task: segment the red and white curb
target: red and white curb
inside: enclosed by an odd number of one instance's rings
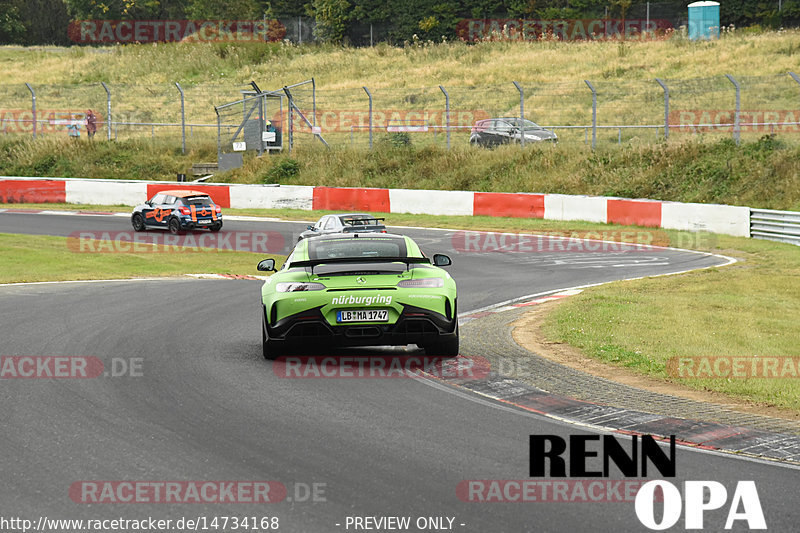
[[[558,292],[530,300],[506,304],[499,304],[499,306],[491,306],[488,308],[473,311],[459,317],[459,323],[463,324],[471,320],[518,308],[538,305],[549,301],[558,300],[570,296],[576,295],[582,292],[582,289],[569,289]]]
[[[163,190],[187,187],[209,194],[222,208],[300,209],[305,210],[361,211],[380,213],[402,213],[436,215],[497,216],[568,221],[573,220],[691,231],[700,231],[750,237],[750,208],[743,206],[671,202],[656,200],[540,193],[513,193],[349,187],[287,186],[241,184],[187,184],[133,180],[19,177],[0,177],[0,203],[60,203],[93,205],[137,205]]]

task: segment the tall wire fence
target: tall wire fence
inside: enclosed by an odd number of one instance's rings
[[[276,152],[275,141],[262,141],[264,132],[275,132],[281,141],[278,149],[289,150],[302,146],[363,147],[375,149],[394,144],[436,145],[449,148],[469,144],[477,122],[489,118],[522,116],[557,134],[559,143],[581,144],[589,148],[611,144],[664,142],[687,138],[704,139],[731,138],[737,142],[772,134],[796,136],[800,131],[800,78],[795,72],[769,76],[730,75],[688,79],[617,80],[605,79],[547,83],[501,83],[489,86],[444,86],[433,83],[419,87],[365,86],[342,89],[325,88],[310,80],[299,83],[264,83],[260,93],[251,85],[110,84],[100,83],[61,86],[26,84],[0,85],[0,136],[23,137],[67,136],[74,125],[85,132],[86,112],[91,109],[98,118],[95,140],[158,139],[186,149],[217,143],[220,153],[232,151],[236,129],[247,129],[243,151]],[[272,95],[259,114],[246,116],[249,108],[230,105],[258,95]]]

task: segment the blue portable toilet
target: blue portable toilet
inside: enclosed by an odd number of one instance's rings
[[[698,1],[688,5],[688,33],[689,39],[693,40],[719,38],[720,28],[719,3],[714,1]]]

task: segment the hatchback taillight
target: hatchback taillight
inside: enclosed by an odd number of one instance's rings
[[[186,215],[187,215],[191,214],[191,210],[187,207],[185,206],[181,206],[179,209],[181,214]]]
[[[220,206],[215,204],[214,208],[217,214],[220,214],[221,212],[221,208]]]

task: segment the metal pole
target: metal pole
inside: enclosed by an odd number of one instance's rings
[[[219,160],[219,156],[221,153],[221,121],[220,117],[219,112],[216,106],[214,107],[217,118],[217,138],[218,158],[218,162]]]
[[[740,140],[740,86],[738,82],[730,75],[726,73],[726,76],[731,82],[734,86],[736,91],[735,104],[734,128],[733,133],[733,137],[737,145],[739,144]]]
[[[669,133],[669,90],[666,84],[660,79],[656,78],[656,82],[661,86],[664,92],[664,126],[665,130],[664,137],[665,141],[668,141]]]
[[[312,110],[313,114],[312,121],[313,126],[316,126],[316,91],[315,80],[312,76],[311,80],[312,86]]]
[[[800,76],[793,72],[792,72],[787,73],[799,84],[800,84]]]
[[[520,139],[521,145],[524,149],[525,144],[524,123],[524,90],[518,82],[514,81],[512,82],[520,93]]]
[[[373,144],[373,99],[371,94],[367,87],[363,85],[363,89],[368,96],[369,100],[369,146],[371,151]]]
[[[181,100],[181,120],[182,142],[182,154],[185,155],[186,153],[186,148],[185,115],[185,103],[184,92],[182,88],[178,82],[174,82],[179,91]]]
[[[31,93],[32,103],[33,130],[32,128],[34,140],[36,137],[37,120],[36,109],[36,96],[34,90],[30,84],[26,82],[25,84]]]
[[[258,154],[259,156],[263,155],[264,148],[263,133],[266,129],[265,118],[265,97],[259,95],[258,102],[259,112],[258,121],[259,127],[258,150]]]
[[[105,91],[107,96],[107,107],[106,122],[107,136],[107,140],[111,141],[111,93],[108,87],[104,82],[100,82]],[[116,139],[116,132],[115,137]]]
[[[792,77],[793,80],[799,84],[800,84],[800,76],[797,76],[799,75],[791,71],[787,73]]]
[[[298,44],[302,44],[302,33],[301,20],[300,16],[298,16]]]
[[[374,24],[370,23],[370,45],[372,48],[373,44],[373,25]]]
[[[288,152],[290,155],[293,145],[293,108],[294,108],[292,95],[288,87],[284,86],[283,89],[287,97],[288,103],[288,112],[289,110],[288,119],[288,137],[289,141],[288,146]]]
[[[649,0],[646,4],[646,26],[645,24],[646,31],[649,31],[650,25],[649,27],[650,17],[650,4]]]
[[[450,141],[451,134],[450,127],[450,112],[449,95],[445,88],[441,85],[439,85],[440,90],[442,91],[445,96],[446,116],[446,141],[447,149],[450,149],[451,144]]]
[[[592,92],[592,149],[594,150],[596,146],[597,118],[597,94],[595,89],[591,83],[587,80],[584,80],[586,84]]]

